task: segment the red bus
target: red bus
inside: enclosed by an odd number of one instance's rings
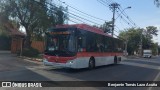
[[[76,24],[72,25],[62,25],[56,26],[56,28],[50,28],[46,34],[46,49],[44,55],[43,63],[47,66],[60,67],[71,68],[75,69],[84,68],[93,68],[97,66],[99,66],[111,64],[116,64],[120,62],[122,60],[123,56],[123,48],[124,46],[123,41],[113,37],[103,32],[103,30],[84,24]]]

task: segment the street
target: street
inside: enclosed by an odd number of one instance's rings
[[[48,68],[43,66],[43,64],[39,63],[35,63],[18,58],[15,54],[5,53],[0,53],[0,80],[3,81],[159,81],[160,79],[160,71],[159,73],[160,67],[160,57],[154,57],[150,59],[144,58],[132,59],[128,59],[124,61],[123,61],[118,65],[110,65],[98,67],[92,70],[86,69],[74,70],[66,69],[62,69]],[[48,90],[50,89],[63,90],[65,89],[70,90],[81,90],[82,88],[85,90],[89,90],[87,89],[94,90],[92,89],[97,90],[101,89],[102,90],[106,90],[106,87],[73,87],[75,88],[67,87],[68,88],[62,87],[51,87],[46,88],[48,87],[42,89]],[[120,88],[107,88],[107,90],[136,90],[158,90],[158,88],[144,87],[122,87]],[[7,90],[10,88],[0,88],[0,90]],[[23,88],[21,88],[14,88],[11,90],[19,90]],[[42,88],[35,88],[33,89],[41,90]],[[26,88],[24,88],[28,90],[30,89]]]
[[[160,12],[160,0],[137,0],[0,0],[0,90],[160,90],[160,18],[159,20]]]

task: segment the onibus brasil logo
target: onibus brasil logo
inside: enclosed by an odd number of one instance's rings
[[[2,82],[2,87],[42,87],[41,83],[37,83],[33,82],[35,83],[31,82]]]

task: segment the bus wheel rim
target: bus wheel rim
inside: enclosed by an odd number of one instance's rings
[[[93,60],[90,60],[89,64],[90,68],[93,68],[94,67]]]

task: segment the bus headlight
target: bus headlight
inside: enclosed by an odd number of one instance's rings
[[[73,64],[73,60],[71,60],[66,63]]]
[[[43,58],[43,62],[47,61],[47,59],[45,58]]]

